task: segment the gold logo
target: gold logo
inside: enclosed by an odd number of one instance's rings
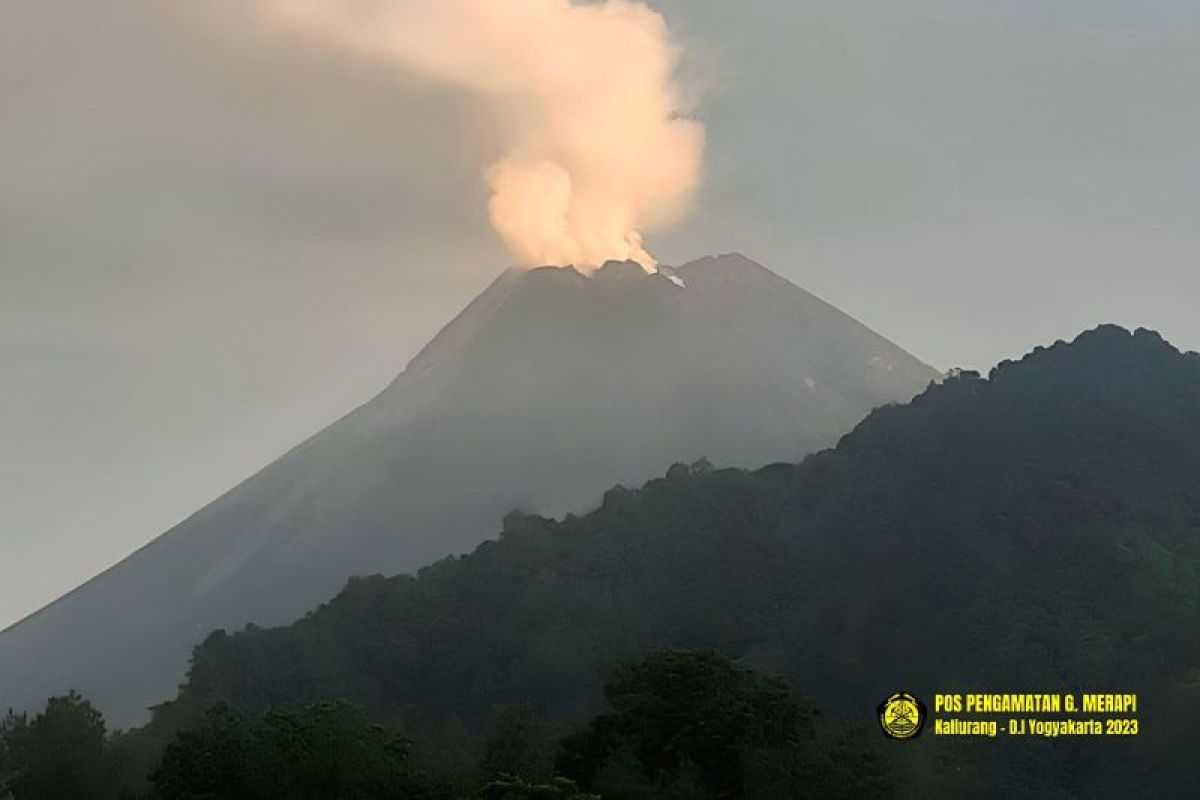
[[[901,691],[892,694],[877,707],[877,715],[880,726],[886,736],[895,739],[908,739],[916,737],[921,732],[926,714],[926,709],[923,703],[912,694]]]

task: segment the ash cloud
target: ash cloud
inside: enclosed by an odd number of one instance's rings
[[[527,265],[554,264],[594,267],[611,258],[636,260],[649,270],[656,263],[643,244],[643,233],[677,223],[688,211],[701,180],[704,133],[701,124],[687,116],[686,96],[675,78],[680,54],[661,15],[640,2],[617,0],[585,5],[563,0],[521,0],[499,4],[491,0],[372,0],[352,4],[330,0],[266,0],[269,19],[331,45],[382,58],[477,92],[489,101],[502,125],[504,153],[483,172],[491,193],[488,210],[490,222],[516,258]]]

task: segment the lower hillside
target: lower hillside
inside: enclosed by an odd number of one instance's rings
[[[10,800],[533,800],[877,800],[883,798],[966,797],[974,784],[970,772],[914,780],[933,771],[894,759],[881,739],[866,726],[828,719],[781,678],[756,673],[711,652],[658,652],[620,666],[605,685],[605,708],[585,725],[565,726],[516,705],[498,711],[483,737],[457,750],[458,764],[424,771],[417,751],[430,745],[407,738],[394,722],[381,724],[355,705],[339,700],[256,713],[219,703],[164,743],[148,731],[108,734],[102,715],[77,693],[50,699],[42,714],[10,714],[0,721],[0,797]],[[917,764],[937,767],[937,748]]]
[[[219,700],[252,712],[345,697],[382,717],[431,719],[472,731],[503,705],[524,705],[551,719],[581,720],[601,707],[601,684],[616,665],[651,649],[709,649],[786,678],[830,713],[869,720],[876,702],[899,687],[927,697],[936,691],[1138,691],[1144,733],[1135,740],[962,744],[962,757],[980,763],[983,786],[996,795],[1114,796],[1200,792],[1184,756],[1200,731],[1200,359],[1180,353],[1153,333],[1106,326],[997,367],[988,377],[960,372],[910,402],[875,411],[837,446],[794,465],[775,465],[753,472],[680,466],[638,490],[613,489],[595,512],[558,521],[510,514],[498,539],[409,576],[355,578],[336,598],[289,627],[213,634],[196,649],[188,681],[177,699],[158,710],[154,726],[190,718]]]

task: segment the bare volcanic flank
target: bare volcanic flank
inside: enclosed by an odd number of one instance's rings
[[[556,268],[506,272],[427,345],[385,391],[107,571],[0,635],[0,707],[28,708],[72,687],[90,696],[117,726],[142,720],[147,706],[168,697],[183,678],[190,649],[212,629],[287,622],[333,595],[351,574],[408,572],[444,555],[469,549],[495,532],[503,515],[514,507],[549,514],[588,509],[614,483],[641,483],[676,462],[708,458],[718,465],[751,466],[799,457],[832,444],[877,405],[906,401],[939,377],[936,371],[834,308],[741,255],[724,255],[649,275],[633,262],[610,262],[591,276]]]

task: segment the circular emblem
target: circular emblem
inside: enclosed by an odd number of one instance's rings
[[[909,739],[915,737],[921,732],[926,714],[926,709],[923,703],[912,694],[901,691],[892,694],[877,707],[877,717],[883,733],[891,739]]]

